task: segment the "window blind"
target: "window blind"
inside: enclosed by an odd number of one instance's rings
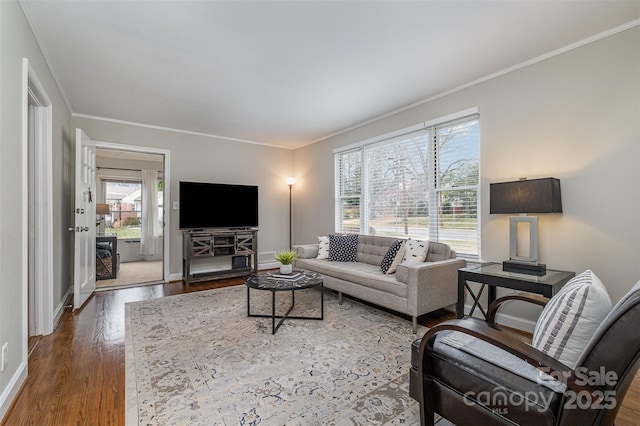
[[[428,239],[428,175],[429,163],[428,152],[429,130],[422,130],[364,147],[364,182],[366,209],[364,227],[365,231],[397,236],[422,235],[423,239]]]
[[[341,153],[335,156],[335,163],[336,207],[335,216],[336,224],[335,229],[340,232],[355,233],[361,233],[361,211],[362,169],[361,150],[357,149]]]
[[[347,150],[335,152],[336,231],[403,237],[445,242],[460,254],[471,258],[479,256],[478,190],[479,186],[479,114],[474,114],[417,129],[413,127],[404,132],[395,132],[393,137],[368,143],[361,143]]]
[[[474,256],[478,256],[479,234],[478,211],[479,167],[479,120],[476,115],[465,119],[442,124],[434,127],[434,147],[436,163],[435,184],[430,197],[437,206],[438,210],[438,219],[436,223],[431,222],[432,239],[449,244],[453,248],[459,253]]]

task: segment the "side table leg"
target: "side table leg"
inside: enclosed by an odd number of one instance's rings
[[[466,280],[461,272],[458,272],[458,295],[456,307],[456,315],[458,319],[464,318],[464,298],[465,294],[464,291]]]
[[[497,292],[496,290],[496,286],[492,286],[490,285],[488,289],[488,294],[487,307],[488,307],[495,301]]]
[[[275,318],[275,291],[272,291],[272,335],[274,335],[276,331]]]

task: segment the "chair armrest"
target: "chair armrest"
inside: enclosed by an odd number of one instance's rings
[[[419,355],[419,369],[420,377],[425,378],[424,374],[428,372],[429,364],[423,362],[425,350],[432,351],[436,335],[440,332],[447,330],[452,330],[475,337],[501,349],[519,358],[548,375],[555,380],[565,384],[570,390],[590,395],[593,403],[602,398],[603,390],[586,382],[584,374],[578,374],[574,370],[548,355],[504,332],[498,330],[495,326],[484,321],[469,317],[464,319],[451,320],[441,323],[427,331],[421,341]]]
[[[521,293],[514,293],[497,299],[492,302],[489,306],[487,311],[486,322],[493,324],[495,324],[495,317],[500,306],[505,302],[514,300],[523,301],[545,307],[549,299],[545,297],[537,295]]]
[[[296,245],[292,247],[297,253],[299,258],[304,259],[316,258],[318,254],[319,250],[319,244],[318,243],[314,244]]]

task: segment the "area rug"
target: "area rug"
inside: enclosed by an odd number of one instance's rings
[[[419,425],[419,404],[408,395],[411,342],[417,337],[412,332],[411,322],[373,307],[347,299],[340,306],[334,293],[324,291],[324,320],[287,319],[273,336],[271,332],[271,319],[247,317],[247,289],[242,285],[125,304],[126,338],[126,421],[130,425]],[[320,312],[320,293],[318,288],[295,292],[295,307],[290,315],[317,316]],[[271,292],[251,289],[251,313],[271,313]],[[290,293],[277,293],[278,312],[282,312],[290,302]],[[423,335],[427,328],[420,327],[417,335]]]

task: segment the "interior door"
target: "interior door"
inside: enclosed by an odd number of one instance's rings
[[[76,129],[76,156],[75,179],[75,207],[74,214],[75,218],[74,271],[74,297],[73,310],[79,310],[96,289],[96,263],[95,259],[96,253],[96,209],[95,205],[96,199],[96,171],[95,164],[96,152],[95,143],[80,129]]]

